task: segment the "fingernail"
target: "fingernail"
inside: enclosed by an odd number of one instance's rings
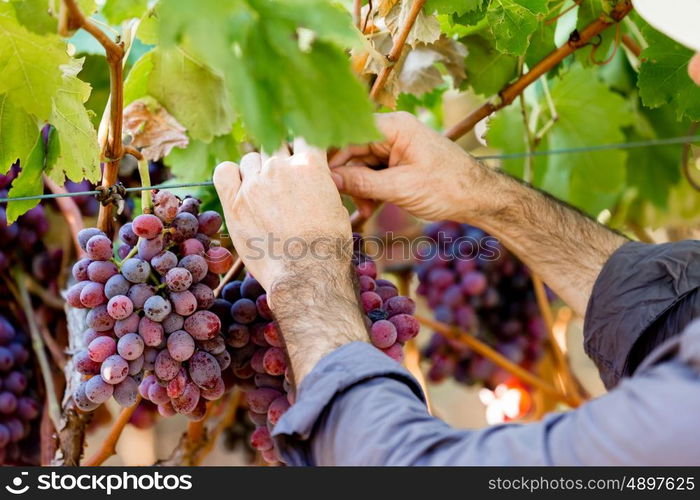
[[[340,174],[334,173],[332,171],[331,175],[336,185],[339,190],[342,190],[344,184],[342,176]]]

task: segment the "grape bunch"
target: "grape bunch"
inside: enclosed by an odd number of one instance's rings
[[[28,337],[20,331],[4,316],[0,315],[0,460],[0,464],[28,465],[37,464],[35,456],[38,436],[36,421],[40,413],[39,399],[32,388],[32,373],[30,359],[30,345]]]
[[[270,434],[271,430],[294,401],[295,397],[282,334],[269,307],[265,290],[252,276],[248,275],[241,281],[233,281],[224,286],[221,297],[215,301],[212,309],[222,320],[226,343],[231,349],[231,368],[236,381],[246,393],[249,416],[255,427],[250,437],[251,444],[268,463],[278,463],[279,459]],[[397,289],[389,280],[377,279],[377,268],[375,262],[361,252],[362,241],[360,235],[355,235],[353,263],[358,276],[360,297],[365,313],[366,324],[372,344],[397,361],[403,360],[402,344],[416,336],[419,330],[419,324],[413,316],[415,305],[410,298],[399,296]]]
[[[79,245],[86,251],[86,257],[76,262],[72,270],[76,283],[67,291],[66,300],[72,307],[89,309],[84,334],[85,349],[74,355],[75,367],[85,378],[72,396],[80,410],[91,411],[112,397],[123,407],[133,406],[138,395],[157,405],[160,415],[184,414],[195,421],[204,417],[206,401],[219,399],[225,391],[222,373],[231,363],[221,331],[221,320],[209,309],[214,303],[214,290],[219,282],[219,275],[228,271],[234,262],[231,253],[211,238],[217,234],[222,224],[221,215],[212,211],[199,212],[199,200],[192,198],[180,199],[168,191],[153,191],[153,214],[142,214],[120,228],[118,258],[114,257],[113,241],[96,228],[85,229],[78,234]]]
[[[474,227],[447,221],[428,225],[424,231],[431,241],[430,247],[423,249],[416,271],[420,282],[417,292],[426,298],[436,320],[458,327],[473,334],[512,361],[530,370],[543,353],[546,333],[544,322],[540,314],[532,286],[529,270],[494,238]],[[490,361],[462,345],[435,332],[424,352],[432,364],[427,377],[436,383],[450,377],[468,385],[480,383],[491,389],[508,379],[509,375]]]

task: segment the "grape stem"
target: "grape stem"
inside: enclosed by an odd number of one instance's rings
[[[523,382],[534,387],[574,408],[579,406],[580,403],[559,391],[553,386],[522,367],[514,363],[498,352],[483,342],[472,335],[464,331],[452,326],[438,321],[431,318],[416,314],[415,317],[419,322],[437,332],[450,339],[455,340],[466,346],[495,364],[518,378]]]
[[[370,97],[375,101],[388,80],[388,78],[393,69],[395,64],[400,58],[408,37],[418,16],[421,12],[426,0],[414,0],[405,23],[399,32],[388,55],[386,56],[387,62],[378,75],[370,91]]]
[[[75,0],[62,0],[67,12],[68,20],[65,24],[69,27],[75,26],[83,29],[89,33],[104,47],[110,75],[110,102],[109,113],[110,119],[108,136],[102,148],[102,156],[105,163],[102,180],[102,187],[110,187],[116,184],[118,173],[119,163],[124,154],[124,148],[122,140],[123,102],[123,67],[122,62],[125,55],[124,41],[114,42],[94,23],[84,16]],[[113,205],[100,205],[97,227],[109,235],[112,231],[112,215]]]
[[[216,402],[210,400],[206,406],[206,412],[204,418],[199,421],[190,421],[186,430],[181,437],[177,445],[173,450],[168,458],[157,462],[153,465],[166,466],[172,466],[193,465],[197,456],[206,444],[208,437],[205,424],[212,414],[213,406]]]
[[[40,285],[38,282],[28,275],[26,277],[26,283],[28,290],[42,300],[44,304],[54,309],[63,310],[66,302],[61,298]]]
[[[116,454],[116,445],[126,425],[141,401],[141,396],[138,395],[135,403],[131,406],[123,409],[117,419],[113,424],[107,436],[100,446],[99,450],[89,458],[85,460],[82,465],[87,466],[98,466],[103,464],[107,459]]]
[[[138,160],[138,170],[142,186],[145,187],[151,187],[151,183],[149,169],[148,161],[142,158]],[[147,214],[152,213],[153,205],[151,189],[146,189],[141,192],[142,208],[142,213]]]
[[[33,350],[36,356],[40,369],[46,392],[49,416],[56,430],[61,419],[60,407],[57,399],[55,386],[51,369],[46,353],[42,337],[36,322],[35,314],[33,310],[25,276],[21,270],[15,269],[13,277],[17,286],[16,292],[18,301],[21,305],[29,328],[30,336]]]

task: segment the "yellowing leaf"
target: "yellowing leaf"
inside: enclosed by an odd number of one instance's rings
[[[167,156],[174,147],[186,148],[189,141],[185,131],[186,129],[159,104],[150,99],[140,99],[130,104],[124,111],[124,132],[131,135],[133,139],[131,143],[134,147],[139,147],[144,157],[149,160],[157,160]]]
[[[4,174],[18,159],[23,164],[37,140],[39,128],[35,119],[23,110],[17,107],[7,95],[3,93],[0,97],[0,174]]]
[[[429,44],[438,40],[441,34],[440,24],[435,16],[426,14],[422,9],[417,17],[411,30],[406,40],[407,45],[414,47],[419,43]],[[385,22],[394,37],[401,31],[406,24],[412,7],[415,0],[403,0],[392,8],[385,17]]]

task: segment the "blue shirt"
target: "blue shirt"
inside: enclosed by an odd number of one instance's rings
[[[700,243],[691,241],[661,245],[626,243],[612,256],[598,277],[587,309],[583,342],[610,392],[571,411],[551,414],[536,423],[498,425],[476,430],[456,430],[428,413],[419,384],[403,367],[367,343],[357,342],[340,347],[322,359],[298,388],[297,400],[277,424],[273,432],[281,457],[290,465],[700,465],[700,436],[697,431],[700,408],[700,323],[691,320],[700,316]]]

